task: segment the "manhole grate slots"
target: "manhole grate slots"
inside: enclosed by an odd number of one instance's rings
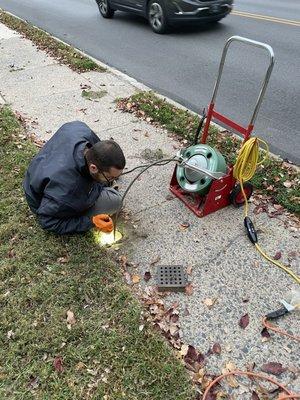
[[[162,265],[157,267],[157,280],[158,290],[163,291],[184,291],[187,281],[186,275],[184,269],[182,265]]]

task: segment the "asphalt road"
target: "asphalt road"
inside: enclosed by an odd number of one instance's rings
[[[233,35],[239,35],[270,44],[274,49],[276,62],[267,92],[255,125],[255,134],[267,140],[270,144],[273,152],[300,164],[300,136],[299,132],[300,120],[299,104],[300,82],[300,4],[298,0],[236,0],[235,15],[230,15],[217,24],[205,27],[180,28],[168,35],[155,35],[143,19],[126,13],[117,13],[112,21],[101,18],[94,0],[0,0],[0,7],[13,13],[31,22],[100,60],[124,72],[163,94],[196,111],[200,110],[209,103],[217,72],[222,49],[227,38]],[[229,51],[222,82],[216,104],[218,111],[242,124],[247,125],[256,100],[268,61],[267,55],[262,50],[245,47],[235,43]]]

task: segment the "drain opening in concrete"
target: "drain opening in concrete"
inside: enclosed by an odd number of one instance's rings
[[[182,265],[158,265],[157,268],[157,282],[158,290],[163,291],[184,291],[187,284],[187,277],[184,269]]]

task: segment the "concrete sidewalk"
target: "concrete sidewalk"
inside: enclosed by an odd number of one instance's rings
[[[207,371],[218,375],[228,362],[233,362],[237,368],[245,370],[249,363],[255,363],[258,371],[262,364],[273,361],[282,363],[285,368],[298,369],[298,375],[288,370],[279,378],[294,390],[300,392],[300,352],[298,343],[282,336],[271,334],[271,339],[265,342],[261,335],[261,320],[263,315],[280,307],[279,301],[295,284],[288,275],[259,256],[244,234],[242,211],[230,207],[199,220],[177,199],[170,199],[168,187],[174,165],[150,169],[137,181],[128,195],[125,204],[131,220],[127,222],[129,236],[117,253],[124,255],[136,266],[135,271],[141,276],[149,270],[154,278],[156,265],[150,265],[159,255],[161,264],[181,264],[189,268],[193,291],[192,295],[174,294],[165,297],[167,306],[177,301],[183,338],[184,342],[195,346],[205,354],[214,343],[220,343],[221,353],[207,357]],[[29,131],[47,140],[63,123],[74,120],[84,120],[102,139],[113,138],[121,145],[127,158],[127,167],[131,168],[146,162],[143,156],[145,149],[157,150],[161,149],[166,157],[173,156],[180,144],[166,132],[117,109],[114,102],[116,98],[129,96],[139,90],[140,86],[118,74],[108,71],[104,73],[92,72],[78,74],[41,52],[29,41],[0,24],[0,92],[2,99],[25,117]],[[256,226],[260,229],[260,245],[273,257],[279,250],[282,254],[281,262],[292,265],[293,271],[300,275],[299,248],[299,229],[288,226],[288,215],[283,214],[276,218],[269,218],[265,212],[253,217]],[[295,313],[275,323],[297,335],[300,330],[300,313]],[[107,92],[98,101],[91,101],[82,97],[82,89]],[[247,312],[250,318],[249,326],[243,329],[239,326],[239,319]],[[120,183],[121,190],[125,190],[134,173],[123,178]],[[152,277],[148,283],[140,281],[141,290],[156,283]],[[205,305],[205,299],[214,299],[214,305],[210,308]],[[183,223],[190,227],[183,228]]]

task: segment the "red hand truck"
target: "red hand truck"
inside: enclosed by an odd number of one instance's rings
[[[205,144],[208,136],[210,124],[212,120],[222,123],[242,135],[244,144],[251,135],[270,77],[274,64],[274,53],[272,47],[266,44],[246,38],[238,36],[232,36],[227,41],[224,47],[219,67],[218,74],[210,104],[208,106],[207,116],[202,135],[201,143]],[[267,51],[269,55],[269,63],[262,85],[253,113],[248,126],[244,127],[215,110],[215,104],[227,53],[229,47],[232,42],[241,42],[245,44],[261,48]],[[202,217],[213,212],[232,204],[237,207],[244,205],[244,199],[239,185],[233,175],[233,165],[229,165],[227,172],[222,178],[213,180],[208,193],[204,196],[194,193],[190,193],[183,190],[178,183],[176,176],[176,166],[170,184],[170,191],[183,202],[192,211],[199,217]],[[247,198],[250,198],[254,187],[248,182],[244,184],[244,188]]]

